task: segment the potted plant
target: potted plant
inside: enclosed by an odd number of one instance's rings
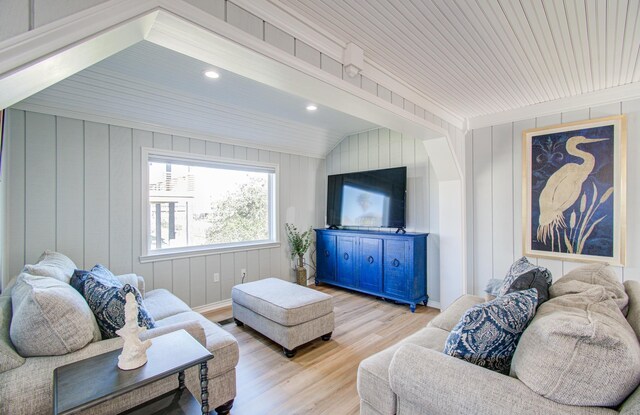
[[[291,259],[294,260],[297,255],[298,259],[297,266],[294,268],[296,272],[296,279],[298,284],[303,285],[307,285],[307,276],[304,259],[304,256],[311,244],[312,226],[307,231],[300,233],[295,225],[287,223],[285,225],[289,245],[291,252]]]

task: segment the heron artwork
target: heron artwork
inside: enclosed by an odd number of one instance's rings
[[[587,192],[583,190],[585,183],[594,170],[596,160],[593,154],[587,150],[591,144],[607,140],[609,138],[588,138],[581,135],[577,135],[569,138],[566,142],[565,149],[566,153],[581,160],[578,164],[573,162],[564,164],[549,177],[539,196],[539,215],[536,240],[550,247],[552,251],[581,254],[586,242],[596,226],[607,216],[594,217],[600,206],[607,201],[613,192],[613,187],[608,188],[598,200],[598,189],[592,181],[592,186],[591,197],[587,197]],[[573,207],[579,199],[579,206]],[[568,223],[566,217],[569,212]]]

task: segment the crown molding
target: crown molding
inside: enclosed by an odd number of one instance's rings
[[[640,98],[640,82],[629,84],[569,97],[564,98],[497,113],[480,116],[468,119],[468,127],[470,130],[529,119],[597,106]]]

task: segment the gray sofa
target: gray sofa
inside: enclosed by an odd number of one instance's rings
[[[360,415],[426,414],[431,415],[468,414],[495,414],[500,415],[523,414],[621,414],[625,415],[640,414],[640,386],[627,395],[621,404],[607,407],[558,403],[557,389],[565,388],[565,399],[572,399],[572,387],[580,388],[588,394],[590,390],[596,395],[603,388],[597,385],[617,385],[617,373],[629,373],[628,366],[634,366],[636,379],[639,356],[635,356],[640,335],[640,283],[628,280],[624,285],[617,283],[622,293],[628,295],[628,310],[625,305],[627,328],[617,329],[617,333],[631,341],[631,355],[608,356],[609,361],[596,360],[599,371],[604,364],[612,366],[609,377],[600,379],[588,378],[593,366],[584,364],[575,371],[576,365],[571,358],[553,361],[561,358],[550,353],[541,359],[537,349],[544,350],[544,343],[534,331],[547,330],[546,323],[563,312],[563,297],[541,305],[534,319],[525,331],[519,344],[511,366],[511,376],[503,375],[442,353],[446,339],[465,311],[476,304],[484,302],[485,298],[467,295],[460,298],[445,311],[431,321],[428,326],[393,346],[362,361],[358,370],[357,386],[360,399]],[[602,352],[621,345],[620,339],[608,340],[602,336]],[[533,390],[546,388],[545,382],[555,382],[556,389],[542,395]],[[558,376],[548,376],[547,370],[550,364],[565,372]],[[576,359],[593,358],[583,353],[573,354]],[[563,294],[572,293],[566,288],[575,289],[576,285],[564,285]],[[618,313],[624,325],[624,314]],[[530,373],[539,385],[532,383]],[[627,376],[634,383],[634,374]],[[555,282],[550,291],[553,298]],[[537,359],[528,359],[533,354]],[[591,304],[584,308],[590,310]]]
[[[92,342],[77,351],[62,355],[24,358],[18,355],[9,338],[9,330],[12,312],[11,289],[7,289],[0,296],[0,405],[0,415],[52,414],[52,377],[54,368],[73,362],[117,349],[122,347],[122,338],[116,338]],[[144,300],[147,309],[155,320],[157,327],[144,333],[141,337],[150,338],[178,330],[184,329],[214,354],[214,359],[209,362],[209,405],[220,413],[228,413],[232,405],[236,392],[235,370],[239,357],[238,343],[233,336],[198,313],[194,312],[182,301],[165,289],[157,289],[144,294]],[[177,387],[177,378],[170,377],[134,391],[90,409],[85,413],[98,414],[109,414],[118,413],[138,405]],[[187,386],[198,399],[200,395],[199,379],[196,367],[187,370],[186,381]],[[117,277],[123,281],[136,282],[140,291],[144,293],[144,278],[130,274]],[[10,369],[6,367],[17,366]]]

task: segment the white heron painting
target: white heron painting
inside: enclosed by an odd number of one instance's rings
[[[615,122],[604,122],[594,119],[572,128],[560,126],[525,131],[526,187],[526,196],[525,252],[562,258],[575,257],[588,260],[620,258],[620,237],[623,233],[619,228],[622,215],[620,211],[620,194],[623,190],[620,151],[622,142],[619,125]],[[616,117],[616,121],[623,122],[624,118]]]

